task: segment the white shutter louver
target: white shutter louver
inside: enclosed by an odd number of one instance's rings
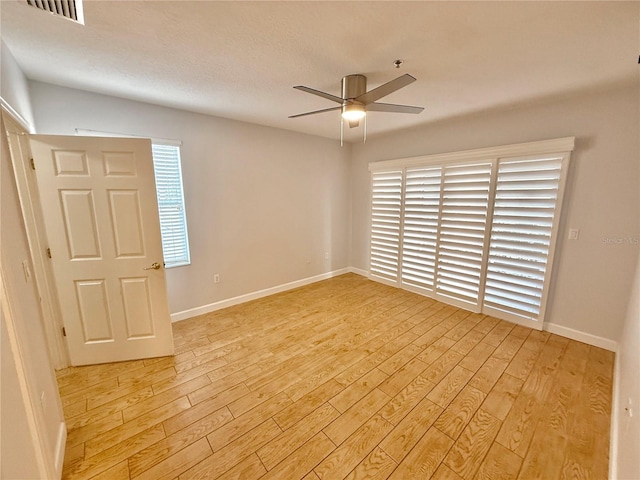
[[[499,163],[488,264],[484,304],[489,307],[537,320],[541,309],[542,295],[546,279],[547,266],[561,175],[562,157],[527,160],[501,160]]]
[[[447,166],[444,171],[439,249],[437,260],[437,293],[467,302],[477,307],[479,302],[479,295],[485,236],[491,175],[491,162],[468,165]]]
[[[406,170],[405,188],[405,199],[403,223],[402,266],[402,284],[429,292],[434,290],[434,282],[437,240],[439,223],[442,167],[410,169]]]
[[[152,152],[154,164],[160,224],[165,267],[173,267],[183,265],[188,265],[190,261],[186,217],[184,206],[180,158],[180,150],[178,146],[157,144],[155,142],[152,146]]]
[[[397,284],[398,280],[398,273],[400,246],[400,229],[402,194],[402,182],[403,176],[401,171],[394,171],[390,172],[377,172],[372,174],[372,204],[370,250],[370,275],[388,283]]]

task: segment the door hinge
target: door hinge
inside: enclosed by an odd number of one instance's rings
[[[46,251],[48,258],[50,259],[52,258],[51,249],[49,248],[47,248]]]
[[[30,163],[32,170],[35,170],[36,169],[35,166],[34,158],[30,158]]]
[[[62,334],[65,338],[67,336],[65,327],[62,327]]]

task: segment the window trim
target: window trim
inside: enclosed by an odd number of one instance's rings
[[[501,146],[399,159],[387,160],[369,163],[369,171],[371,172],[368,256],[369,278],[373,280],[427,296],[466,309],[470,309],[540,330],[545,320],[553,270],[555,254],[567,176],[569,168],[570,154],[575,148],[575,137],[564,137],[555,139]],[[421,289],[402,284],[402,265],[403,261],[402,248],[404,232],[406,175],[407,170],[422,167],[434,167],[438,165],[458,165],[486,161],[492,162],[492,169],[488,211],[486,223],[481,284],[479,288],[479,300],[476,308],[449,299],[435,292],[429,293]],[[554,216],[550,232],[550,241],[543,286],[541,292],[540,309],[538,315],[533,317],[485,306],[484,299],[493,212],[495,200],[498,167],[501,159],[510,160],[524,159],[548,154],[562,157],[562,161],[555,205],[559,208]],[[397,280],[381,279],[371,272],[372,252],[371,238],[373,221],[373,179],[376,174],[381,174],[388,172],[401,172],[401,189],[400,226]]]
[[[454,152],[450,152],[413,157],[378,161],[369,163],[369,171],[381,171],[387,169],[391,169],[415,167],[438,162],[464,162],[470,160],[491,160],[502,157],[528,156],[542,154],[555,154],[574,151],[575,145],[575,137],[563,137],[555,139],[507,145]]]

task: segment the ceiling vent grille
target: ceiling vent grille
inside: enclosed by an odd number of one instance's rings
[[[58,16],[60,16],[78,23],[84,24],[83,10],[82,5],[82,0],[26,0],[26,3],[29,5]]]

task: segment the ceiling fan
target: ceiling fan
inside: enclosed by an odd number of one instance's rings
[[[288,118],[296,118],[330,111],[341,110],[341,118],[347,121],[351,128],[358,127],[360,120],[364,119],[366,129],[366,111],[419,114],[425,109],[421,107],[381,103],[376,102],[381,98],[390,94],[416,81],[412,75],[405,74],[367,92],[366,88],[367,82],[366,76],[359,74],[353,74],[342,77],[342,96],[340,97],[304,86],[294,86],[293,88],[325,98],[339,104],[339,106],[293,115]]]

